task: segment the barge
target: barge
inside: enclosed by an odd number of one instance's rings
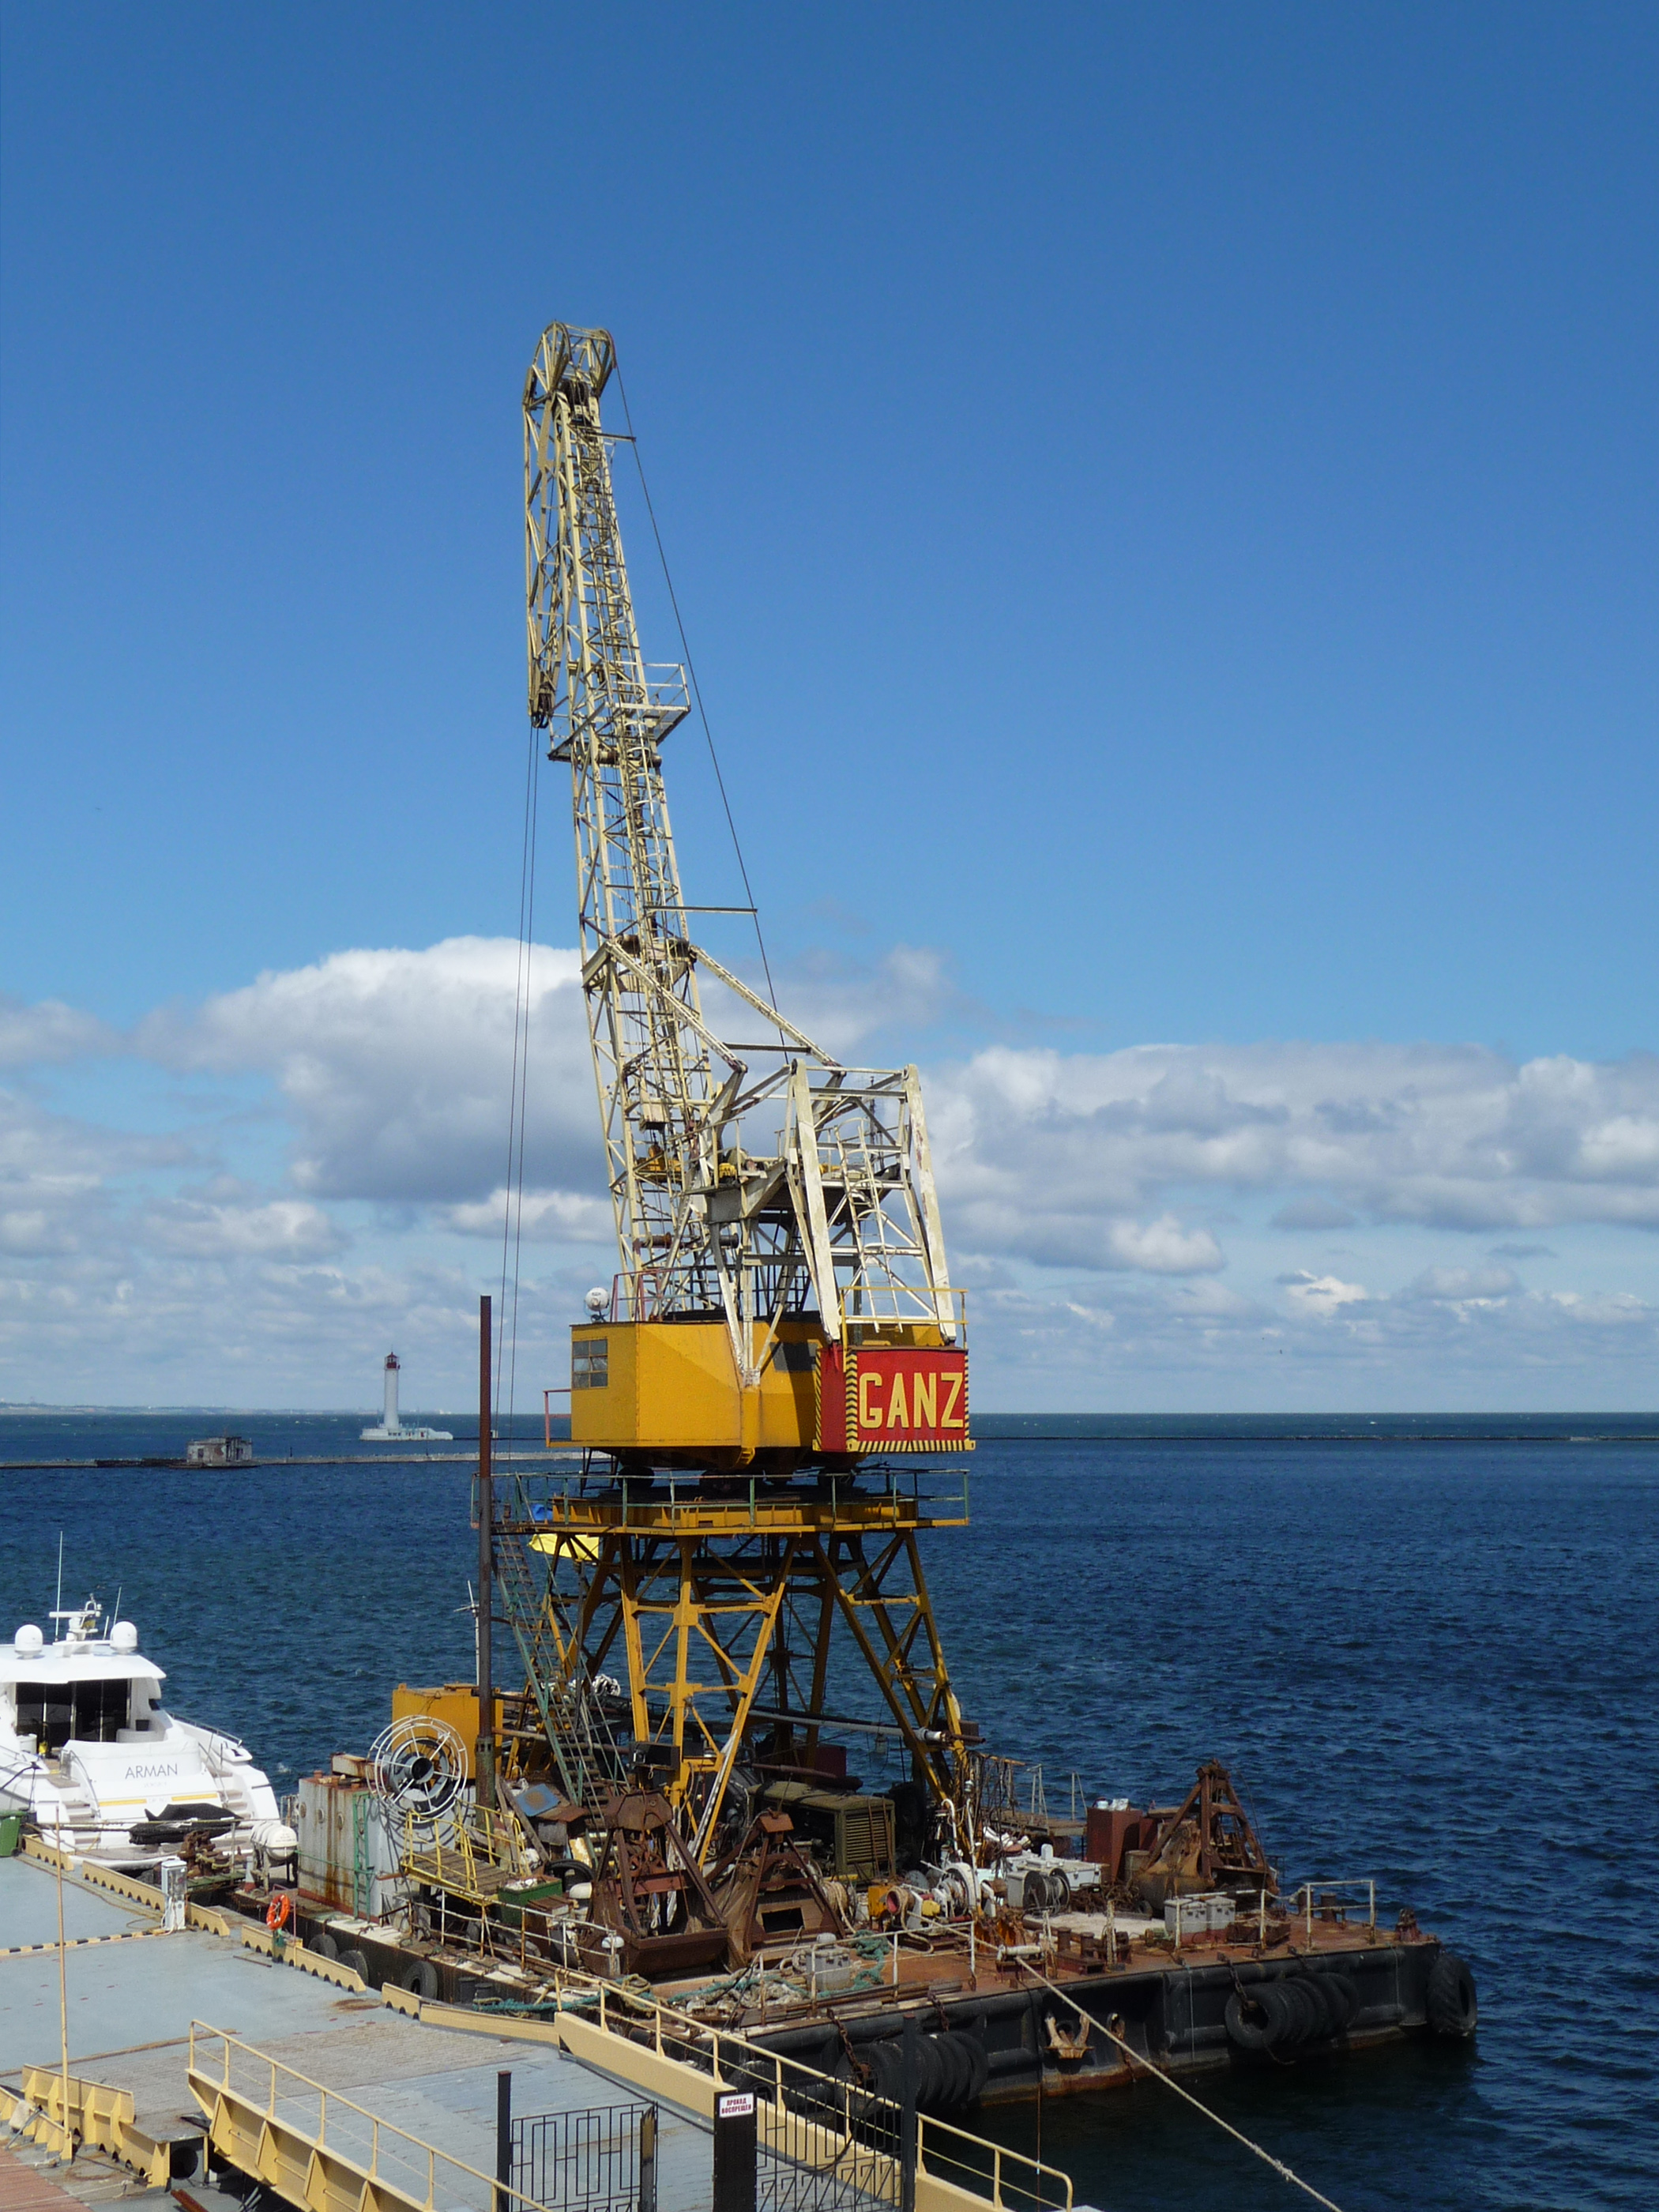
[[[966,1517],[963,1498],[929,1491],[946,1473],[911,1463],[801,1485],[624,1480],[591,1462],[585,1474],[486,1474],[480,1518],[490,1565],[483,1600],[520,1659],[482,1707],[476,1682],[395,1690],[392,1721],[372,1751],[306,1779],[289,1809],[299,1842],[292,1885],[247,1885],[244,1911],[290,1915],[295,1936],[378,1985],[506,2016],[549,2019],[599,1989],[649,1994],[688,2023],[768,2051],[876,2100],[898,2095],[906,2021],[917,2023],[913,2090],[921,2109],[956,2118],[985,2104],[1122,2087],[1147,2075],[1256,2069],[1421,2037],[1466,2040],[1479,2014],[1469,1968],[1366,1880],[1285,1883],[1221,1762],[1206,1761],[1184,1795],[1158,1805],[1097,1797],[1054,1818],[954,1704],[915,1540]],[[740,1671],[729,1617],[791,1619],[824,1595],[818,1565],[793,1560],[777,1532],[805,1516],[818,1552],[844,1554],[835,1589],[875,1611],[908,1608],[911,1639],[940,1653],[931,1704],[915,1670],[887,1673],[884,1726],[908,1753],[908,1774],[877,1791],[853,1767],[876,1723],[828,1703],[835,1636],[819,1638],[817,1701],[799,1695],[787,1637],[763,1698],[753,1643]],[[680,1767],[645,1656],[656,1573],[728,1622],[718,1704],[734,1724],[719,1818],[670,1793]],[[642,1697],[602,1668],[616,1648],[636,1653]],[[684,1711],[713,1714],[681,1662]],[[625,1582],[637,1607],[631,1629],[618,1590]]]

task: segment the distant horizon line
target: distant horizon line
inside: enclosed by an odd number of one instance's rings
[[[1267,1410],[1237,1407],[1214,1409],[978,1409],[975,1420],[1194,1419],[1310,1419],[1314,1420],[1659,1419],[1659,1407],[1627,1408],[1491,1407],[1460,1409],[1429,1407],[1399,1409],[1322,1409],[1294,1407]],[[0,1400],[0,1416],[114,1414],[153,1416],[195,1415],[304,1419],[359,1419],[376,1410],[371,1406],[323,1407],[191,1402],[159,1403],[21,1401]],[[443,1419],[477,1419],[475,1410],[437,1407],[410,1410],[410,1422],[422,1410]],[[532,1421],[538,1418],[532,1407],[503,1414],[498,1407],[495,1419]]]

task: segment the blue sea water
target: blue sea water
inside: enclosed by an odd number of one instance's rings
[[[1483,2016],[1472,2048],[1425,2044],[1200,2085],[1204,2100],[1349,2212],[1659,2205],[1659,1419],[986,1422],[972,1470],[972,1525],[928,1539],[927,1571],[963,1704],[994,1745],[1042,1765],[1051,1805],[1075,1768],[1088,1792],[1168,1801],[1206,1756],[1226,1759],[1289,1879],[1375,1875],[1390,1912],[1407,1901],[1474,1966]],[[173,1453],[202,1429],[231,1425],[293,1463],[204,1475],[161,1470],[0,1468],[0,1634],[50,1607],[62,1529],[67,1593],[116,1597],[170,1674],[169,1702],[245,1735],[282,1785],[383,1724],[392,1680],[454,1678],[470,1670],[468,1471],[455,1464],[329,1464],[328,1455],[356,1451],[361,1417],[14,1414],[0,1415],[0,1461]],[[1144,2212],[1306,2202],[1237,2145],[1150,2083],[1128,2094],[983,2114],[981,2126],[1070,2170],[1081,2202]]]

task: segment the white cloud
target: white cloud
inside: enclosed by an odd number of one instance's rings
[[[29,1005],[0,991],[0,1067],[19,1067],[58,1062],[118,1050],[119,1042],[113,1032],[94,1018],[54,1000]]]
[[[508,1215],[508,1193],[501,1187],[483,1201],[459,1204],[442,1209],[438,1217],[442,1224],[463,1235],[491,1237],[498,1243],[502,1240],[504,1221],[511,1221],[511,1233],[535,1242],[612,1243],[615,1234],[613,1210],[607,1200],[562,1191],[525,1190],[520,1207]]]
[[[270,1256],[295,1261],[313,1260],[336,1253],[346,1241],[337,1222],[319,1206],[303,1201],[285,1199],[247,1205],[179,1198],[152,1207],[146,1224],[151,1242],[158,1249],[191,1257]]]
[[[1410,1286],[1409,1294],[1450,1304],[1467,1304],[1475,1300],[1488,1302],[1508,1297],[1521,1286],[1513,1270],[1504,1266],[1474,1268],[1437,1266],[1424,1271]]]
[[[1183,1230],[1175,1215],[1168,1213],[1145,1225],[1130,1221],[1114,1224],[1108,1235],[1108,1249],[1119,1264],[1155,1273],[1190,1274],[1218,1269],[1224,1264],[1220,1249],[1208,1229]]]
[[[1012,1249],[1056,1264],[1088,1264],[1089,1223],[1118,1223],[1200,1193],[1296,1192],[1277,1218],[1287,1228],[1338,1227],[1354,1218],[1480,1231],[1597,1222],[1659,1229],[1659,1056],[1638,1053],[1611,1065],[1555,1058],[1517,1065],[1480,1048],[1289,1044],[1247,1047],[1147,1046],[1098,1056],[995,1047],[933,1079],[929,1119],[957,1240],[976,1249]],[[1109,1231],[1099,1240],[1093,1264],[1109,1265],[1127,1249]]]
[[[1659,1226],[1659,1060],[1510,1061],[1478,1048],[1292,1045],[1147,1047],[1097,1055],[995,1046],[925,1079],[954,1279],[973,1286],[976,1354],[1002,1402],[1093,1403],[1096,1379],[1115,1373],[1121,1399],[1146,1403],[1149,1376],[1177,1399],[1201,1376],[1233,1376],[1240,1403],[1271,1365],[1277,1402],[1323,1375],[1375,1398],[1392,1375],[1421,1403],[1449,1376],[1496,1404],[1530,1395],[1530,1377],[1557,1376],[1581,1404],[1607,1386],[1632,1403],[1659,1356],[1659,1310],[1620,1272],[1585,1275],[1585,1241]],[[519,947],[511,940],[455,939],[422,951],[352,951],[148,1019],[125,1042],[65,1008],[3,1008],[3,1037],[43,1071],[0,1097],[0,1395],[182,1395],[351,1398],[392,1340],[463,1393],[477,1292],[499,1269]],[[559,1335],[612,1242],[576,955],[538,947],[533,959],[520,1340],[532,1372],[562,1364]],[[960,1009],[933,956],[901,951],[865,973],[811,963],[782,990],[788,1007],[833,1048]],[[166,1106],[182,1128],[135,1135],[51,1110],[49,1064],[75,1053],[121,1049],[173,1070],[192,1106]],[[1276,1253],[1305,1263],[1279,1276],[1249,1224],[1272,1207]],[[1466,1265],[1444,1247],[1448,1233],[1510,1233]],[[1551,1288],[1529,1288],[1509,1263],[1552,1261]],[[268,1157],[272,1106],[292,1139],[285,1166]],[[270,1105],[248,1104],[247,1077],[267,1079]],[[1514,1232],[1567,1231],[1548,1248]]]
[[[364,1199],[404,1206],[479,1201],[504,1180],[514,1055],[514,1008],[520,948],[514,940],[456,938],[420,951],[350,950],[301,969],[270,973],[193,1011],[168,1010],[140,1024],[136,1042],[145,1054],[176,1068],[266,1073],[275,1079],[297,1133],[291,1171],[297,1188],[318,1200]],[[592,1187],[600,1174],[597,1119],[576,953],[537,946],[529,971],[526,1178],[550,1188]]]
[[[1287,1296],[1309,1312],[1328,1317],[1346,1307],[1367,1303],[1370,1295],[1363,1285],[1346,1282],[1334,1275],[1313,1276],[1304,1273],[1283,1279]]]

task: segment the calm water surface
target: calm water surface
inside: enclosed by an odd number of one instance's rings
[[[1654,1809],[1659,1775],[1659,1452],[1648,1422],[1555,1424],[1518,1440],[1484,1441],[1473,1422],[1434,1442],[1398,1423],[1346,1437],[1301,1423],[1147,1435],[988,1438],[974,1460],[971,1527],[929,1540],[927,1568],[964,1705],[995,1745],[1043,1766],[1051,1799],[1073,1768],[1091,1792],[1168,1802],[1207,1755],[1227,1760],[1287,1877],[1376,1875],[1391,1911],[1405,1900],[1472,1962],[1483,2022],[1472,2051],[1425,2045],[1202,2085],[1204,2098],[1350,2212],[1398,2208],[1562,2208],[1659,2205],[1659,1865]],[[383,1725],[393,1680],[445,1680],[470,1671],[468,1476],[460,1467],[298,1464],[202,1477],[155,1470],[0,1471],[0,1634],[51,1606],[59,1529],[66,1533],[66,1592],[120,1602],[168,1674],[171,1705],[244,1734],[281,1785]],[[1079,2201],[1144,2212],[1307,2202],[1154,2085],[1115,2099],[1046,2103],[1041,2150],[1074,2174]],[[214,1423],[187,1416],[0,1417],[0,1459],[171,1450]],[[239,1416],[264,1453],[354,1450],[362,1418]],[[1030,2148],[1039,2118],[1027,2107],[981,2124]]]

